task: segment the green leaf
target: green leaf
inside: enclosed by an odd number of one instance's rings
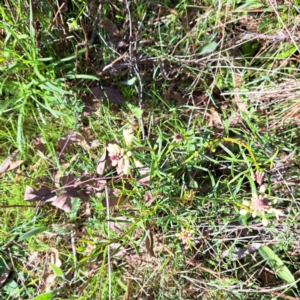
[[[54,296],[53,292],[49,292],[49,293],[42,294],[38,296],[31,299],[32,300],[49,300]]]
[[[203,47],[200,52],[199,54],[201,55],[205,54],[210,53],[216,50],[217,46],[217,43],[215,42],[210,42],[210,43]]]
[[[31,237],[37,235],[37,234],[47,230],[49,230],[49,228],[44,226],[36,228],[34,228],[29,231],[26,233],[20,236],[20,238],[18,240],[19,242],[30,238]]]
[[[276,272],[279,277],[283,280],[290,284],[295,282],[295,278],[289,270],[285,265],[283,261],[274,253],[272,249],[267,246],[264,245],[259,248],[259,252],[261,256],[265,259],[273,271]]]
[[[143,112],[143,110],[142,110],[138,107],[129,103],[127,104],[132,113],[136,118],[140,118],[142,116]]]
[[[63,276],[64,275],[63,272],[60,267],[56,266],[55,264],[49,263],[50,267],[51,267],[55,274],[55,275],[59,276]]]
[[[124,81],[119,82],[124,85],[130,86],[134,85],[137,80],[137,77],[136,76],[132,78]]]

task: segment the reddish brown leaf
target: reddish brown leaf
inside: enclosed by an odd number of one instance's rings
[[[69,193],[68,192],[64,192],[55,199],[51,204],[54,206],[55,206],[60,209],[65,211],[66,212],[70,212],[72,207],[71,202],[71,197]]]
[[[41,152],[41,153],[45,154],[46,150],[45,144],[46,146],[46,142],[43,137],[38,137],[40,138],[36,138],[32,143],[32,144],[36,150]]]
[[[24,201],[43,201],[48,202],[53,201],[56,197],[55,193],[53,193],[50,191],[46,189],[40,189],[36,191],[32,188],[30,186],[26,186],[25,194],[24,197]]]
[[[106,32],[110,41],[113,42],[115,42],[116,39],[120,38],[120,33],[118,29],[114,23],[110,20],[109,19],[105,19],[101,21],[100,26],[102,29],[103,27]]]
[[[103,89],[102,89],[98,86],[91,89],[91,93],[93,94],[95,98],[100,99],[105,99],[109,101],[111,103],[115,103],[120,104],[124,102],[125,102],[125,100],[123,96],[121,94],[118,89],[110,87],[103,87]]]

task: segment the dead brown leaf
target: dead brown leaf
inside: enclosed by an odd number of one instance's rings
[[[71,201],[71,197],[75,197],[79,198],[84,201],[87,201],[89,196],[85,191],[80,189],[80,185],[76,185],[73,173],[68,175],[61,178],[63,186],[62,187],[65,191],[60,194],[61,195],[56,196],[56,193],[50,191],[46,189],[40,189],[36,191],[28,185],[26,188],[24,198],[25,201],[41,201],[48,202],[60,209],[66,212],[70,212],[72,208]]]
[[[111,103],[115,103],[120,104],[124,102],[125,102],[125,100],[123,96],[121,94],[118,89],[110,87],[103,87],[103,89],[102,89],[98,86],[91,89],[91,93],[95,96],[94,97],[100,100],[105,99],[109,101]]]
[[[40,138],[36,138],[32,143],[33,147],[38,151],[39,151],[44,154],[45,154],[46,150],[46,146],[45,148],[46,142],[43,137],[38,137]]]
[[[73,131],[72,132],[60,138],[61,139],[57,142],[58,146],[61,150],[66,149],[70,146],[73,145],[75,145],[83,147],[84,149],[88,149],[89,147],[87,142],[81,134],[77,132]]]
[[[107,224],[110,230],[116,233],[123,233],[126,228],[127,230],[131,223],[127,216],[120,216],[115,218]]]
[[[148,167],[141,167],[143,168],[139,168],[138,171],[139,172],[141,176],[140,179],[138,179],[137,183],[141,185],[148,185],[150,182],[150,168]]]
[[[108,198],[109,206],[110,207],[111,207],[123,204],[126,199],[127,199],[126,195],[120,195],[120,191],[117,189],[109,189],[108,193],[109,199]],[[106,199],[103,199],[102,204],[105,207],[107,207]]]
[[[60,194],[55,200],[51,202],[52,205],[60,209],[65,211],[66,212],[70,212],[72,207],[71,201],[71,197],[69,193],[68,195],[68,192],[63,192],[65,193]]]
[[[18,160],[11,162],[11,163],[8,169],[6,170],[8,171],[12,170],[20,166],[24,161],[25,160]]]
[[[79,186],[75,184],[75,178],[73,174],[69,174],[61,178],[62,184],[63,184],[62,188],[64,188],[66,192],[64,192],[58,196],[55,200],[51,202],[52,205],[66,212],[70,212],[72,208],[71,199],[72,197],[76,197],[82,199],[80,200],[87,201],[88,199],[88,195],[85,191],[81,191]]]
[[[151,206],[151,204],[159,197],[157,196],[154,197],[151,192],[152,191],[146,191],[144,195],[144,199],[146,202],[146,206],[149,206],[147,207]]]
[[[83,110],[83,116],[87,116],[93,112],[97,112],[100,102],[104,99],[105,99],[111,103],[115,103],[120,104],[124,102],[125,100],[124,98],[119,91],[120,90],[110,87],[103,87],[103,90],[101,87],[97,86],[90,89],[90,93],[87,93],[82,99],[82,100],[85,105],[84,109]]]
[[[5,283],[5,282],[7,279],[10,273],[10,270],[3,259],[1,257],[0,268],[0,290],[1,288]]]
[[[112,21],[108,19],[101,20],[100,27],[105,29],[107,36],[108,34],[109,41],[113,43],[120,38],[120,33],[117,27]]]
[[[105,146],[104,151],[103,155],[100,158],[97,163],[96,172],[98,174],[102,176],[104,172],[105,167],[107,158],[107,151]]]
[[[11,163],[11,162],[17,154],[19,151],[18,149],[16,150],[4,160],[0,166],[0,174],[5,172],[9,167]]]
[[[47,202],[52,201],[56,198],[56,194],[50,191],[51,190],[43,189],[43,188],[36,191],[31,187],[30,186],[26,186],[25,194],[24,197],[24,201],[42,201]]]

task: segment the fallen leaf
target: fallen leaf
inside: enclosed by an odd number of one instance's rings
[[[71,198],[74,197],[79,198],[84,201],[87,201],[89,196],[88,195],[85,191],[80,191],[80,186],[76,184],[75,178],[73,174],[69,174],[61,178],[62,184],[63,184],[62,189],[63,187],[66,191],[59,195],[56,199],[51,202],[52,205],[66,212],[70,212],[72,208]]]
[[[107,152],[106,147],[105,147],[103,155],[101,156],[97,163],[96,172],[98,174],[102,176],[103,175],[106,163],[107,156]]]
[[[97,148],[100,144],[101,144],[99,140],[93,140],[90,144],[90,148],[93,149]]]
[[[50,258],[50,262],[58,267],[61,267],[62,266],[62,262],[59,257],[59,253],[57,249],[55,248],[51,248]]]
[[[50,203],[54,206],[60,209],[65,211],[66,212],[70,212],[72,207],[71,201],[71,197],[69,193],[68,195],[68,192],[65,192],[60,195],[53,201]]]
[[[126,195],[119,195],[120,193],[121,192],[117,189],[109,189],[108,193],[108,197],[109,207],[111,207],[123,204],[126,199],[127,199]],[[105,207],[107,207],[107,201],[105,197],[102,202],[102,205]]]
[[[1,288],[4,284],[8,277],[9,276],[10,270],[8,267],[8,266],[5,261],[1,256],[0,259],[0,290]]]
[[[83,110],[83,116],[87,116],[94,112],[98,110],[99,102],[100,104],[99,99],[95,98],[95,96],[93,94],[89,93],[82,98],[82,102],[86,105],[85,106]]]
[[[11,162],[17,154],[19,151],[18,149],[16,150],[4,160],[0,166],[0,174],[5,172],[9,167],[11,163]]]
[[[60,138],[60,139],[57,143],[59,148],[62,150],[67,148],[71,145],[77,145],[83,147],[84,149],[88,149],[89,147],[87,142],[81,134],[77,132],[73,131],[72,132]]]
[[[120,104],[124,102],[125,102],[125,100],[123,96],[121,94],[118,89],[110,87],[103,87],[103,89],[102,89],[98,86],[91,89],[91,93],[95,96],[94,97],[100,100],[105,99],[109,101],[111,103],[115,103]]]
[[[15,161],[11,162],[11,163],[8,169],[6,170],[8,171],[12,170],[20,166],[24,161],[25,160],[19,160]]]
[[[150,168],[148,167],[141,167],[143,168],[139,168],[138,171],[139,172],[141,176],[137,181],[138,184],[143,185],[148,185],[150,182]]]
[[[26,186],[24,198],[24,201],[43,201],[47,202],[52,201],[56,198],[56,194],[46,189],[40,189],[36,191],[31,187],[30,186]]]
[[[130,227],[131,222],[130,221],[127,216],[118,216],[120,217],[115,217],[113,220],[108,222],[108,228],[112,231],[116,233],[121,233],[123,232]]]
[[[115,43],[113,42],[117,41],[115,40],[120,38],[120,33],[117,27],[112,21],[108,19],[105,19],[101,21],[100,26],[102,29],[103,27],[108,36],[110,42]]]
[[[46,287],[45,291],[48,292],[50,292],[52,289],[53,284],[54,286],[55,280],[57,276],[53,273],[54,274],[48,274],[50,275],[46,276],[45,281]]]
[[[146,191],[144,195],[144,200],[146,201],[146,205],[147,207],[151,206],[151,204],[159,197],[157,196],[153,197],[151,191]]]
[[[38,137],[40,138],[36,138],[32,143],[32,144],[36,150],[41,152],[41,153],[45,154],[46,150],[45,144],[46,146],[46,142],[43,137]]]

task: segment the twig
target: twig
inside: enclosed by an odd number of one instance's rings
[[[111,300],[112,294],[112,283],[111,278],[112,280],[111,265],[110,248],[110,244],[107,245],[108,249],[107,251],[108,269],[108,282],[109,286],[108,293],[108,299]],[[109,198],[108,189],[106,185],[105,188],[105,195],[106,201],[107,219],[107,234],[109,240],[110,238],[110,232],[109,225],[110,213]]]
[[[135,89],[138,95],[139,107],[143,112],[143,103],[142,94],[143,88],[139,70],[138,67],[136,57],[133,60],[132,49],[132,39],[133,41],[132,32],[132,22],[130,9],[129,4],[128,0],[125,1],[126,5],[126,9],[128,14],[129,22],[129,61],[131,77],[134,74],[138,79],[138,83],[140,84],[135,84]],[[142,114],[139,119],[141,128],[142,135],[142,139],[144,142],[145,138],[145,134],[143,118],[143,114]]]
[[[239,41],[247,40],[256,40],[254,39],[261,40],[269,40],[273,42],[279,41],[280,42],[285,42],[291,40],[294,42],[296,41],[299,42],[300,40],[300,35],[299,37],[290,35],[288,36],[281,31],[277,34],[269,34],[249,33],[245,33],[240,35],[240,37]]]
[[[76,253],[75,238],[76,232],[75,230],[71,230],[71,241],[72,251],[74,263],[74,276],[72,277],[76,278],[77,268],[77,257]]]
[[[84,36],[84,44],[86,49],[85,53],[85,57],[86,63],[89,59],[89,50],[88,41],[88,37],[84,23],[81,17],[80,18],[80,22]]]

